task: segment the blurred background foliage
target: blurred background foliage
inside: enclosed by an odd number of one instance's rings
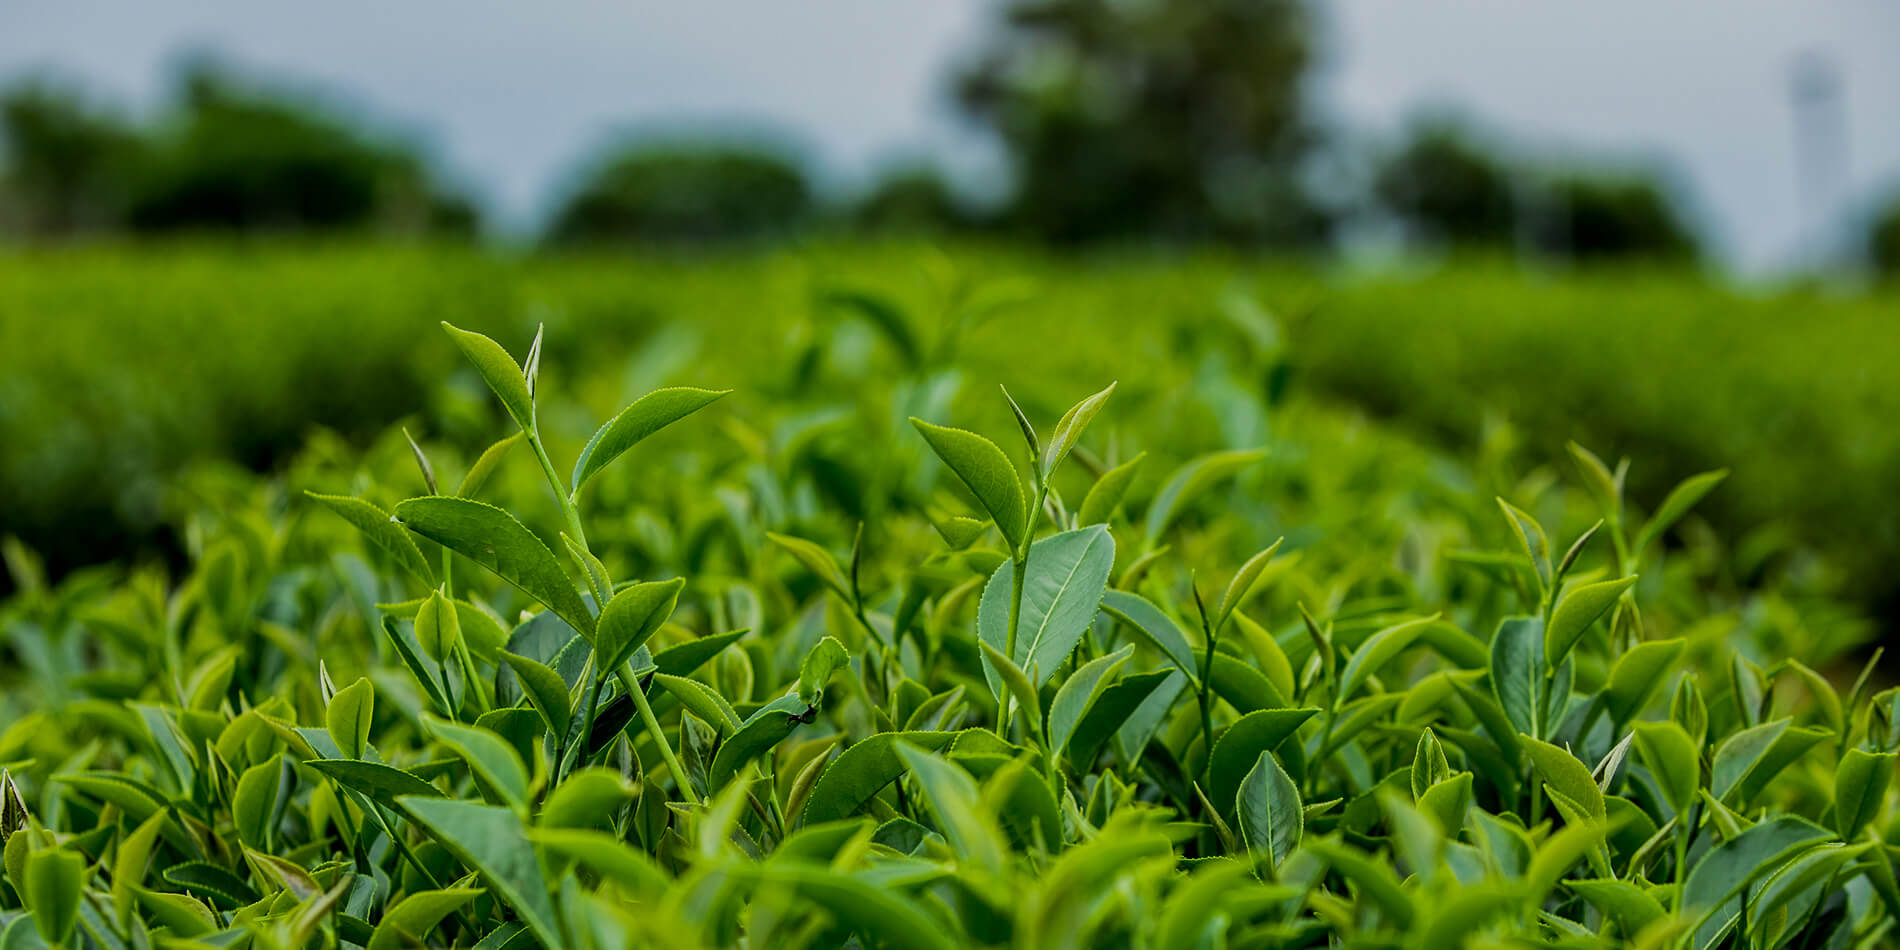
[[[1896,298],[1873,282],[1736,290],[1715,267],[1691,194],[1667,168],[1508,147],[1494,131],[1456,115],[1426,115],[1395,141],[1368,141],[1326,120],[1309,95],[1322,21],[1300,0],[1010,0],[945,84],[962,116],[1003,148],[1008,181],[981,200],[959,188],[932,157],[891,166],[865,188],[839,189],[804,151],[758,136],[629,135],[582,152],[536,230],[504,237],[438,155],[308,91],[202,59],[186,65],[162,108],[138,117],[77,83],[30,76],[0,90],[0,493],[0,529],[47,553],[56,569],[178,546],[166,498],[175,473],[217,459],[269,471],[321,426],[359,444],[430,396],[449,363],[419,341],[441,317],[521,344],[541,321],[565,371],[636,377],[686,339],[705,383],[751,386],[802,371],[791,355],[876,351],[903,365],[957,364],[982,380],[1049,392],[1050,406],[1107,380],[1197,379],[1222,357],[1201,339],[1242,301],[1274,317],[1249,332],[1286,352],[1248,391],[1340,404],[1452,446],[1552,458],[1570,438],[1638,459],[1632,483],[1650,493],[1688,472],[1730,465],[1737,473],[1708,509],[1727,537],[1750,539],[1741,574],[1798,567],[1890,617],[1900,617],[1900,583],[1886,566],[1900,553],[1900,446],[1884,435],[1900,395]],[[1855,212],[1851,253],[1835,272],[1900,282],[1900,197]],[[1203,419],[1243,445],[1266,423],[1238,409]],[[426,427],[456,434],[460,409],[435,404]],[[1366,234],[1396,236],[1395,248],[1366,269]],[[1004,330],[958,314],[1006,314]]]

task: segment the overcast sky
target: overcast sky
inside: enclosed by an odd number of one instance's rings
[[[162,100],[171,67],[187,50],[211,50],[239,64],[307,80],[364,107],[384,122],[417,132],[515,228],[535,222],[574,159],[619,127],[687,123],[775,128],[808,150],[835,183],[862,182],[878,168],[912,155],[939,156],[972,181],[994,174],[996,157],[955,115],[944,94],[946,72],[981,36],[995,9],[987,0],[714,0],[699,3],[589,0],[340,0],[295,4],[273,0],[0,0],[0,76],[47,69],[86,81],[106,95],[142,109]],[[1800,186],[1790,79],[1802,53],[1822,53],[1840,76],[1846,164],[1836,198],[1864,196],[1882,182],[1900,183],[1900,2],[1875,0],[1338,0],[1324,6],[1329,67],[1315,90],[1335,119],[1362,136],[1390,136],[1422,107],[1454,107],[1538,150],[1666,159],[1680,172],[1708,226],[1743,270],[1769,270],[1800,252],[1811,217]]]

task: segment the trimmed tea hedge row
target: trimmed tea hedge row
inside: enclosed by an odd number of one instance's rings
[[[1844,689],[1815,670],[1857,634],[1797,589],[1750,591],[1725,582],[1706,532],[1676,533],[1724,473],[1692,476],[1645,511],[1625,496],[1626,471],[1573,444],[1562,491],[1545,470],[1514,479],[1495,461],[1459,467],[1337,417],[1275,416],[1274,453],[1231,447],[1156,469],[1111,384],[1049,422],[1002,395],[1020,431],[1000,440],[943,424],[956,373],[926,366],[842,415],[783,405],[752,423],[715,389],[663,388],[636,399],[557,466],[548,419],[574,416],[541,393],[541,337],[520,363],[486,335],[447,329],[517,431],[449,471],[453,452],[403,438],[361,459],[319,441],[281,481],[207,475],[196,482],[187,577],[150,567],[82,572],[49,587],[22,546],[6,550],[19,592],[0,616],[8,637],[0,784],[0,947],[290,947],[1397,946],[1883,946],[1900,912],[1889,810],[1900,690],[1879,691],[1872,662]],[[1202,381],[1228,424],[1269,407],[1216,372]],[[1162,425],[1169,416],[1134,404],[1127,414]]]

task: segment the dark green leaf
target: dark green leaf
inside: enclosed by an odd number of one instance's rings
[[[996,570],[984,590],[978,607],[978,630],[981,641],[1006,655],[1033,677],[1037,686],[1051,679],[1073,653],[1092,622],[1105,594],[1108,575],[1114,560],[1114,542],[1107,529],[1100,525],[1042,538],[1030,547],[1013,652],[1009,651],[1009,610],[1014,562],[1007,562]],[[986,663],[985,670],[993,691],[1000,695],[1001,686],[995,670]]]
[[[422,722],[433,737],[453,750],[463,759],[470,771],[500,798],[502,802],[519,811],[526,810],[528,795],[528,775],[519,755],[513,747],[498,734],[483,728],[466,726],[425,714]]]
[[[394,807],[398,797],[441,797],[441,793],[433,785],[410,773],[384,764],[348,759],[316,759],[304,763],[335,780],[344,787],[362,794],[387,807]]]
[[[1881,811],[1894,769],[1897,756],[1893,753],[1873,753],[1858,749],[1850,749],[1842,755],[1837,768],[1834,787],[1835,803],[1834,807],[1835,827],[1844,841],[1853,841],[1872,818]]]
[[[591,637],[594,627],[593,617],[586,604],[547,546],[509,513],[481,502],[458,498],[433,496],[407,500],[396,506],[396,517],[412,530],[480,564],[545,605],[575,629]]]
[[[539,863],[516,814],[505,808],[437,798],[403,797],[397,801],[435,840],[465,864],[479,871],[492,889],[520,916],[545,947],[565,946],[555,921],[555,913]]]
[[[951,732],[903,732],[878,734],[850,746],[826,767],[813,788],[804,810],[803,824],[811,825],[850,817],[874,795],[904,771],[905,766],[897,751],[897,743],[906,742],[927,750],[939,750],[950,744],[958,734]]]
[[[1262,751],[1255,763],[1238,785],[1236,807],[1237,827],[1248,850],[1258,860],[1267,860],[1277,866],[1300,842],[1304,826],[1302,800],[1293,782],[1270,752]]]
[[[761,708],[745,720],[728,740],[721,744],[709,768],[707,775],[708,787],[714,790],[720,789],[750,762],[766,754],[800,726],[813,720],[813,710],[810,703],[797,695],[783,697]]]

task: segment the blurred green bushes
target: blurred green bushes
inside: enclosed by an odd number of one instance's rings
[[[1893,332],[1896,299],[1843,297],[1805,290],[1751,295],[1718,289],[1669,269],[1624,268],[1551,278],[1505,268],[1464,266],[1410,279],[1383,279],[1324,296],[1294,335],[1298,360],[1312,386],[1460,442],[1483,440],[1489,423],[1509,420],[1516,437],[1549,452],[1568,438],[1646,463],[1629,473],[1638,490],[1657,491],[1670,472],[1732,465],[1736,474],[1710,505],[1735,538],[1749,531],[1763,556],[1795,538],[1819,551],[1863,594],[1891,598],[1900,593],[1890,565],[1900,553],[1900,509],[1891,502],[1891,486],[1900,485],[1900,444],[1886,434],[1900,410],[1900,335]]]
[[[221,457],[268,467],[319,425],[359,439],[424,404],[417,434],[485,445],[479,387],[432,385],[455,366],[430,342],[439,318],[487,331],[518,348],[545,321],[552,387],[593,376],[600,391],[579,394],[597,415],[645,389],[682,380],[747,380],[754,399],[793,399],[829,366],[854,387],[887,389],[924,374],[955,371],[974,392],[1005,381],[1031,411],[1058,411],[1079,387],[1118,377],[1131,404],[1156,403],[1230,377],[1241,355],[1266,348],[1281,354],[1232,385],[1279,399],[1343,399],[1455,444],[1550,454],[1575,438],[1607,457],[1633,456],[1632,488],[1652,498],[1683,473],[1731,465],[1737,474],[1707,505],[1728,536],[1749,539],[1748,570],[1803,569],[1876,597],[1897,589],[1886,564],[1900,554],[1900,512],[1886,498],[1900,478],[1900,444],[1883,436],[1900,406],[1900,339],[1890,331],[1894,300],[1783,293],[1741,296],[1672,270],[1588,271],[1540,276],[1469,263],[1424,276],[1356,279],[1224,254],[1048,256],[1011,245],[940,253],[914,242],[845,242],[695,256],[604,254],[513,258],[462,247],[178,244],[154,248],[16,252],[0,258],[0,465],[0,533],[19,533],[63,566],[101,560],[161,538],[165,478],[196,458]],[[1191,450],[1255,442],[1274,425],[1245,400],[1205,397],[1170,430]]]

